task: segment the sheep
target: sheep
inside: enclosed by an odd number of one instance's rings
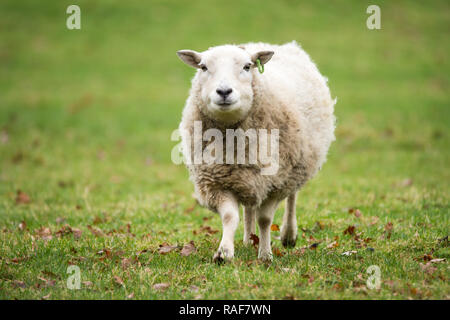
[[[270,230],[276,208],[282,200],[287,198],[281,231],[281,240],[284,247],[295,247],[297,238],[296,203],[297,191],[316,174],[326,160],[328,149],[334,140],[335,118],[333,113],[336,100],[331,98],[326,78],[322,76],[308,54],[294,41],[280,46],[263,43],[249,43],[242,45],[224,45],[212,47],[202,53],[191,50],[181,50],[176,53],[182,61],[197,69],[183,112],[179,128],[183,145],[182,150],[199,203],[220,215],[223,229],[221,242],[213,257],[213,261],[220,263],[230,260],[234,257],[234,237],[239,221],[239,205],[244,206],[244,244],[250,244],[252,234],[256,233],[255,220],[260,228],[258,258],[269,263],[273,259],[270,237]],[[230,129],[246,131],[254,129],[278,130],[278,170],[273,174],[261,174],[266,165],[260,162],[248,163],[223,163],[221,149],[210,153],[220,161],[204,163],[192,161],[192,155],[196,153],[192,137],[198,122],[201,126],[200,144],[203,152],[213,140],[204,135],[213,129],[225,134]],[[245,155],[249,157],[249,146],[245,146]],[[215,140],[223,138],[216,135]],[[224,143],[219,143],[225,149]]]

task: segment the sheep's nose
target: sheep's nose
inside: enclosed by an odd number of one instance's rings
[[[231,88],[228,88],[224,89],[218,89],[216,90],[217,94],[223,98],[224,99],[230,94],[231,94],[233,90]]]

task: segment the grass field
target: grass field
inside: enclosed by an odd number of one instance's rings
[[[449,299],[449,188],[450,174],[449,53],[450,3],[446,1],[375,1],[381,9],[382,30],[366,29],[366,7],[374,1],[223,1],[213,5],[211,1],[80,1],[82,30],[67,30],[65,10],[72,1],[11,1],[0,1],[0,299]],[[211,260],[220,240],[221,218],[195,205],[186,168],[172,164],[170,154],[177,142],[169,140],[173,130],[177,128],[193,74],[174,54],[179,49],[204,50],[216,44],[255,41],[281,43],[297,39],[328,78],[333,97],[337,96],[337,137],[322,172],[299,193],[297,208],[299,239],[295,249],[283,249],[276,230],[272,232],[274,260],[270,266],[257,262],[257,249],[242,245],[242,221],[236,235],[236,257],[233,262],[218,267]],[[69,290],[67,284],[69,265],[80,267],[81,290]],[[381,287],[373,290],[366,286],[368,266],[379,266]],[[190,254],[180,248],[192,241],[196,249]],[[278,208],[274,223],[280,225],[283,207]]]

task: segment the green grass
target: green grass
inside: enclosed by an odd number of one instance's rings
[[[292,1],[223,1],[214,5],[209,1],[79,1],[82,13],[82,30],[67,31],[65,10],[72,1],[0,1],[0,299],[125,299],[132,294],[134,299],[408,299],[449,299],[449,245],[441,239],[449,234],[450,135],[448,38],[450,7],[449,1],[377,1],[382,11],[382,30],[371,31],[365,28],[367,1],[333,1],[302,2]],[[242,247],[242,222],[236,236],[236,259],[222,267],[212,263],[212,256],[218,245],[220,234],[193,233],[204,225],[220,231],[220,217],[194,205],[186,168],[172,164],[169,153],[176,142],[170,140],[170,134],[178,125],[193,72],[176,58],[175,51],[188,48],[200,51],[217,44],[256,41],[282,43],[296,39],[327,75],[333,96],[337,96],[337,140],[331,147],[329,159],[320,174],[300,192],[297,208],[300,237],[294,250],[284,250],[273,231],[273,246],[285,255],[276,257],[270,266],[258,263],[256,249]],[[183,245],[193,240],[198,251],[186,257],[176,250],[165,255],[157,253],[160,243]],[[69,290],[66,285],[68,264],[76,264],[81,269],[82,290]],[[366,289],[367,269],[371,264],[381,267],[381,289]],[[82,230],[79,240],[71,234],[60,237],[55,233],[65,225]],[[342,231],[353,224],[362,239],[373,239],[362,244]],[[30,203],[16,203],[17,189],[29,195]],[[48,226],[53,238],[44,241],[37,230]],[[424,254],[445,261],[426,265]],[[105,233],[97,237],[87,228],[92,225]],[[160,282],[171,286],[160,292],[152,287]],[[348,208],[359,208],[361,217],[348,213]],[[338,248],[326,248],[338,236]],[[320,241],[316,250],[301,248]],[[282,206],[274,221],[281,225]],[[341,253],[353,250],[358,252],[348,257]],[[384,229],[392,222],[391,235]],[[114,280],[115,276],[123,280],[123,285]]]

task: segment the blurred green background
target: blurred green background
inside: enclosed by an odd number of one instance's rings
[[[132,221],[138,234],[150,229],[164,230],[181,229],[171,240],[185,241],[191,233],[189,226],[207,212],[181,218],[179,212],[190,206],[192,188],[185,168],[171,163],[170,152],[175,143],[169,139],[172,131],[177,128],[194,71],[180,62],[175,53],[179,49],[205,50],[213,45],[259,41],[281,44],[295,39],[307,51],[329,81],[332,96],[337,98],[337,141],[332,145],[328,162],[319,176],[306,187],[299,197],[299,224],[305,226],[321,219],[344,222],[347,213],[342,214],[342,208],[357,206],[386,222],[396,218],[405,231],[418,221],[425,221],[434,226],[423,233],[424,244],[449,233],[449,160],[449,53],[450,1],[294,1],[75,1],[81,8],[81,30],[68,30],[66,9],[73,1],[4,1],[0,3],[0,227],[13,231],[24,218],[31,229],[54,222],[62,214],[71,225],[85,226],[100,212],[107,211],[114,216],[113,223]],[[27,250],[17,234],[3,233],[1,255],[11,257]],[[381,7],[381,30],[368,30],[366,9],[372,3]],[[31,197],[30,205],[16,205],[16,192],[20,189]],[[448,294],[448,286],[437,285],[434,295]],[[11,271],[9,278],[16,278],[24,271]],[[83,211],[75,210],[76,205],[83,206]],[[42,263],[56,259],[51,255]],[[242,225],[236,238],[241,239]],[[214,225],[221,226],[217,217]]]

